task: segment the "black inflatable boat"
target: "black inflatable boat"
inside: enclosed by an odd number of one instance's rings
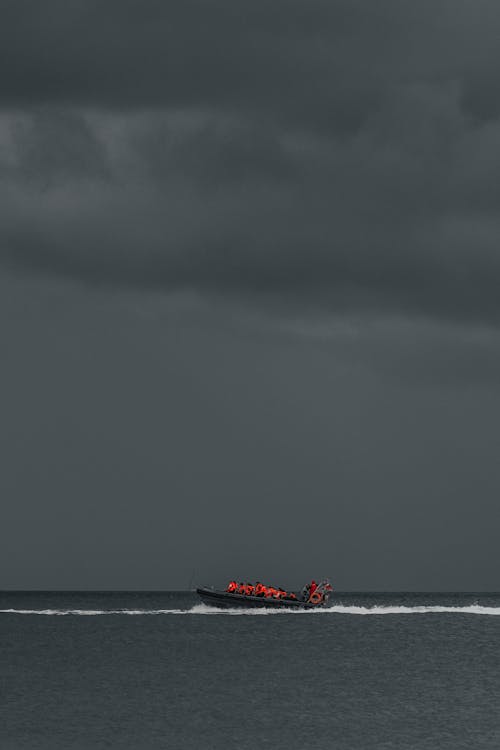
[[[326,605],[329,597],[325,595],[319,603],[315,602],[305,601],[298,599],[280,599],[226,592],[209,587],[200,587],[195,590],[204,604],[224,609],[235,608],[257,608],[280,609],[317,609]]]

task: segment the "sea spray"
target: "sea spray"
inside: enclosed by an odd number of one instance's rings
[[[419,606],[387,606],[377,605],[370,607],[337,604],[329,607],[307,610],[301,610],[281,608],[271,609],[220,609],[202,604],[198,604],[188,609],[62,609],[16,609],[12,608],[0,610],[0,614],[54,616],[108,616],[112,615],[141,616],[179,615],[190,616],[200,615],[205,616],[255,616],[288,615],[314,616],[323,615],[383,616],[392,615],[400,616],[434,614],[500,616],[500,607],[491,607],[474,604],[466,606],[443,606],[439,605]]]

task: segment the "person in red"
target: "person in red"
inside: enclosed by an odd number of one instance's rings
[[[226,589],[227,592],[231,593],[236,591],[238,587],[238,585],[236,581],[230,581]]]
[[[314,579],[313,579],[310,584],[309,591],[309,600],[314,592],[317,588],[317,584]]]
[[[255,595],[260,597],[265,596],[266,588],[261,582],[257,582],[255,588]]]

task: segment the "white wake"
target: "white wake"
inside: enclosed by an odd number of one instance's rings
[[[224,616],[248,616],[297,615],[307,616],[330,615],[351,615],[366,616],[430,614],[446,614],[496,616],[500,616],[500,607],[492,607],[475,604],[464,606],[425,605],[419,606],[403,606],[377,605],[370,607],[337,604],[329,607],[312,610],[306,610],[279,608],[273,609],[220,609],[202,604],[198,604],[189,609],[49,609],[0,609],[0,614],[34,615],[51,616],[104,616],[115,615],[138,616],[185,615]]]

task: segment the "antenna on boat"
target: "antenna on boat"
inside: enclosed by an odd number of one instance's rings
[[[190,591],[194,591],[194,587],[193,586],[196,574],[196,568],[193,568],[192,571],[188,589]]]

